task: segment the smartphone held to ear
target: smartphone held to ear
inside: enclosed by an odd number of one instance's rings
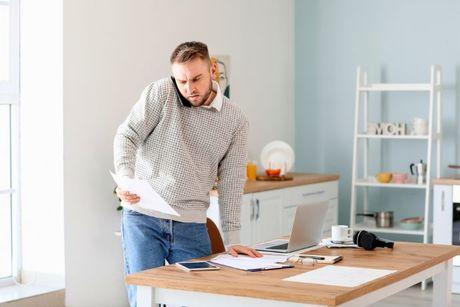
[[[209,262],[205,261],[197,261],[193,262],[179,262],[175,264],[177,267],[186,271],[202,271],[219,270],[220,268]]]

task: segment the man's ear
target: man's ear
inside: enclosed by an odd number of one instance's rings
[[[217,68],[216,67],[217,64],[215,62],[211,61],[210,66],[210,73],[213,80],[214,78],[214,76]]]

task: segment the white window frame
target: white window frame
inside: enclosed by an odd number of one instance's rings
[[[0,287],[14,284],[20,280],[20,276],[22,261],[21,251],[20,214],[20,170],[19,159],[20,155],[19,146],[19,135],[20,80],[19,74],[20,68],[19,35],[20,35],[19,18],[19,0],[4,1],[0,0],[0,5],[5,5],[10,7],[10,73],[10,81],[0,81],[0,105],[10,105],[10,129],[11,174],[10,172],[11,180],[10,188],[5,190],[0,190],[0,194],[10,194],[10,204],[12,211],[11,231],[12,237],[12,276],[0,279]]]

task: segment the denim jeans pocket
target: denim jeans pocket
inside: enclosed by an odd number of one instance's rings
[[[135,216],[143,216],[144,214],[138,212],[127,208],[123,208],[124,215],[125,214]]]

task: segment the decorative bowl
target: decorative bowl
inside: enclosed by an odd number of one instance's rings
[[[265,171],[267,175],[267,176],[272,177],[276,177],[280,175],[281,171],[281,169],[266,169]]]

